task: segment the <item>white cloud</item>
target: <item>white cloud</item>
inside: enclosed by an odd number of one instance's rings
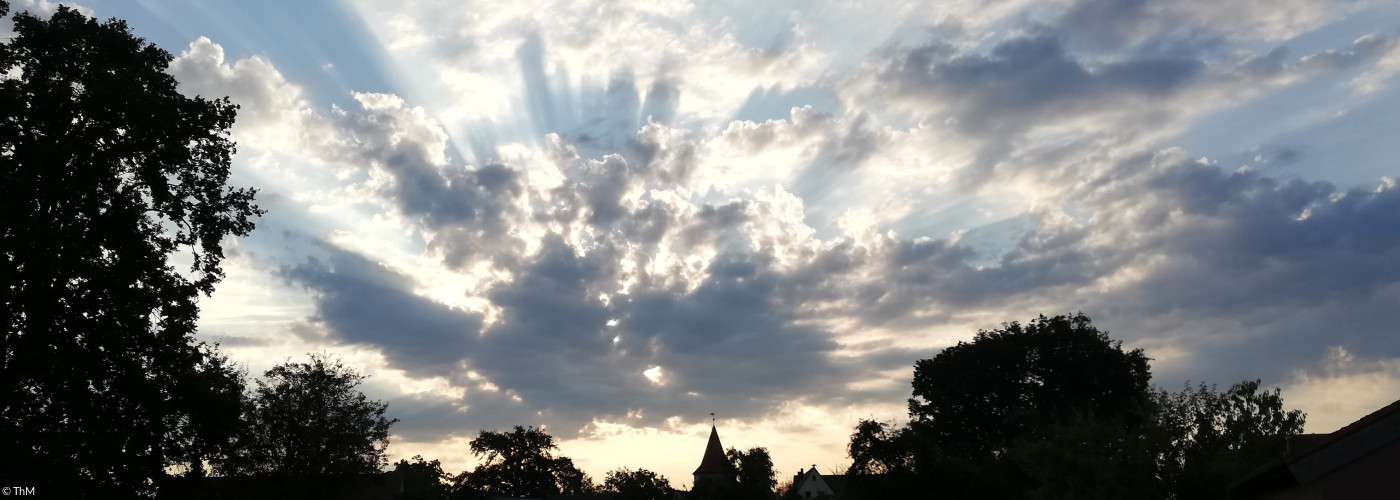
[[[1384,43],[1385,48],[1377,62],[1368,70],[1351,80],[1350,84],[1357,94],[1373,94],[1385,88],[1400,70],[1400,42],[1393,38]],[[1369,39],[1374,39],[1375,35],[1371,35]]]

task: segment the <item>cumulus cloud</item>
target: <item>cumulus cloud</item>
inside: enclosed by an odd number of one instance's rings
[[[243,144],[263,149],[295,151],[327,140],[330,132],[311,108],[301,88],[285,79],[268,59],[255,56],[231,62],[226,61],[223,47],[205,37],[199,37],[171,62],[168,72],[179,82],[179,89],[188,94],[211,98],[229,97],[233,102],[241,106],[234,130],[235,137]]]

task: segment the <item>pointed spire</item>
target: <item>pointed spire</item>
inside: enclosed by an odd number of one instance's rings
[[[728,459],[725,457],[724,450],[717,432],[717,428],[712,424],[711,433],[701,463],[693,474],[718,474],[722,475],[731,473]]]

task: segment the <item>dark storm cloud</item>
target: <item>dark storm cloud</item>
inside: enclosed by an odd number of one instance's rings
[[[612,353],[612,337],[604,330],[611,313],[599,297],[616,285],[605,279],[612,277],[615,258],[605,255],[608,249],[596,249],[590,256],[579,256],[557,236],[547,236],[538,255],[527,263],[511,283],[494,286],[486,296],[503,311],[500,321],[486,332],[479,347],[490,352],[489,356],[474,356],[473,366],[502,386],[516,390],[534,404],[570,403],[572,398],[589,396],[549,393],[551,388],[562,388],[574,384],[598,384],[596,389],[625,389],[607,367],[596,366]],[[574,371],[592,372],[589,376],[575,376]],[[596,397],[599,390],[585,391]]]
[[[482,324],[482,316],[453,309],[414,294],[412,280],[358,254],[327,244],[320,244],[326,258],[309,258],[304,263],[282,269],[280,274],[312,291],[315,301],[315,316],[311,319],[325,325],[334,340],[340,343],[378,347],[392,365],[416,374],[449,376],[470,347]]]
[[[1027,236],[992,265],[977,265],[983,259],[975,249],[945,240],[924,239],[893,241],[879,267],[881,279],[865,286],[856,297],[862,306],[861,315],[866,323],[914,326],[928,323],[928,318],[914,317],[913,312],[933,307],[944,319],[960,310],[991,308],[1019,296],[1043,294],[1058,287],[1085,285],[1112,269],[1082,244],[1083,234],[1068,232],[1053,235],[1036,232]]]
[[[1162,273],[1153,288],[1155,300],[1171,305],[1222,314],[1259,303],[1304,305],[1329,300],[1359,300],[1400,280],[1400,224],[1400,197],[1395,189],[1338,191],[1331,184],[1296,180],[1284,182],[1247,172],[1226,174],[1215,168],[1188,164],[1166,170],[1150,184],[1166,197],[1161,201],[1181,209],[1183,223],[1156,235],[1148,243],[1165,251],[1195,256],[1190,265],[1204,271],[1227,271],[1236,278],[1212,284],[1209,296],[1190,292],[1190,282],[1201,283],[1205,277],[1198,273]]]
[[[1206,64],[1196,59],[1162,57],[1112,62],[1094,67],[1087,67],[1068,53],[1059,39],[1046,36],[1011,39],[1000,43],[987,54],[965,54],[944,58],[930,56],[925,47],[904,52],[882,73],[899,93],[912,98],[933,98],[952,106],[950,112],[962,130],[975,135],[1005,135],[1017,132],[1048,118],[1084,114],[1117,105],[1122,96],[1149,96],[1172,94],[1200,76]]]
[[[1141,105],[1148,99],[1166,102],[1202,80],[1207,65],[1201,59],[1164,55],[1151,55],[1088,65],[1067,51],[1061,39],[1046,35],[1007,39],[997,44],[987,53],[957,53],[941,42],[895,51],[876,79],[876,93],[889,93],[916,110],[929,110],[937,121],[946,121],[966,136],[981,141],[975,161],[958,173],[961,182],[978,184],[990,180],[994,167],[1016,153],[1015,139],[1038,126],[1105,114],[1135,126],[1156,126],[1177,112],[1168,108]],[[920,118],[925,111],[915,111]]]
[[[1252,171],[1230,172],[1193,162],[1182,162],[1143,170],[1081,194],[1098,212],[1092,230],[1098,240],[1114,243],[1081,249],[1095,253],[1098,262],[1122,261],[1121,267],[1143,272],[1140,280],[1107,294],[1082,293],[1077,296],[1086,311],[1104,311],[1093,317],[1126,326],[1116,329],[1121,338],[1151,342],[1158,337],[1193,354],[1170,372],[1176,378],[1218,376],[1227,380],[1263,376],[1278,381],[1291,373],[1289,369],[1323,357],[1331,345],[1384,357],[1400,357],[1400,344],[1384,334],[1398,318],[1393,305],[1400,295],[1400,192],[1393,188],[1341,190],[1327,183],[1274,179]]]
[[[637,423],[656,426],[673,414],[693,419],[711,410],[738,418],[759,417],[782,403],[824,391],[833,399],[846,393],[837,388],[855,368],[832,362],[829,355],[836,347],[827,331],[793,324],[795,317],[778,296],[781,277],[765,271],[745,257],[730,257],[712,264],[710,276],[693,291],[652,289],[617,296],[616,251],[605,246],[581,255],[557,236],[547,236],[540,251],[517,270],[516,280],[493,287],[486,296],[502,311],[499,321],[482,330],[481,315],[459,311],[412,293],[412,280],[352,252],[327,246],[328,257],[285,269],[283,275],[315,292],[316,314],[312,320],[324,326],[331,342],[377,347],[392,366],[416,377],[443,376],[468,390],[464,401],[446,403],[414,396],[395,412],[424,418],[405,431],[425,435],[463,425],[487,427],[533,422],[552,423],[565,438],[597,418],[622,418],[637,409],[647,416]],[[498,387],[500,391],[483,391],[463,374],[473,370]],[[652,384],[642,372],[660,366],[662,384]],[[600,297],[612,293],[610,303]]]
[[[775,306],[778,276],[763,272],[747,259],[720,258],[711,264],[709,277],[692,293],[680,294],[661,291],[637,294],[629,300],[621,324],[630,334],[626,339],[628,348],[657,350],[658,360],[670,370],[678,383],[712,401],[744,401],[752,392],[794,398],[805,395],[814,387],[845,378],[843,372],[826,357],[836,346],[826,333],[814,328],[795,325],[793,311]]]

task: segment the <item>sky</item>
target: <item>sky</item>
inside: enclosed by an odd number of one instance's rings
[[[1331,432],[1400,395],[1400,145],[1400,5],[1390,1],[1261,0],[625,1],[349,1],[85,0],[75,6],[100,18],[116,17],[175,57],[168,69],[188,96],[227,97],[239,105],[232,184],[255,187],[266,214],[248,237],[226,240],[225,282],[201,304],[200,338],[215,343],[253,377],[280,362],[328,352],[369,375],[364,392],[390,404],[392,459],[421,454],[457,473],[474,463],[466,444],[479,430],[542,425],[594,479],[622,466],[655,470],[684,486],[701,458],[713,411],[725,446],[770,448],[780,480],[812,464],[826,473],[844,468],[847,438],[859,419],[904,420],[913,362],[1001,323],[1082,311],[1114,338],[1152,357],[1153,383],[1167,389],[1259,379],[1308,415],[1307,432]],[[19,0],[13,10],[53,11],[57,3]]]

